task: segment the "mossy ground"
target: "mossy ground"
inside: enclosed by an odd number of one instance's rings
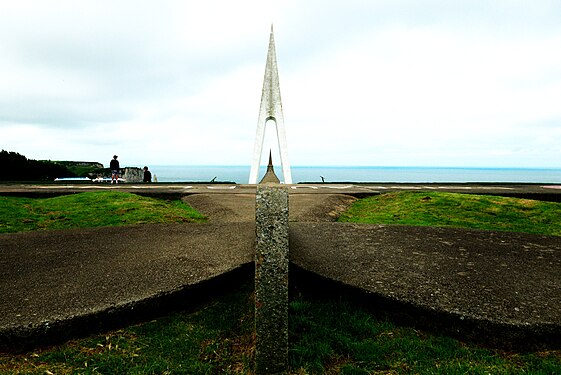
[[[438,192],[395,192],[367,198],[356,201],[350,208],[339,217],[339,222],[349,222],[383,224],[417,225],[422,226],[444,226],[531,233],[561,236],[561,204],[534,200],[494,196]]]
[[[178,200],[172,201],[143,197],[131,193],[112,191],[110,192],[87,192],[42,199],[14,197],[0,197],[0,233],[9,233],[25,231],[126,225],[152,223],[200,222],[205,220],[204,216],[183,202]]]

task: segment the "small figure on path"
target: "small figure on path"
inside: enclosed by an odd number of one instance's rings
[[[111,177],[111,182],[112,184],[116,184],[118,183],[120,168],[119,161],[117,160],[118,156],[114,154],[113,158],[110,163]]]
[[[151,182],[152,180],[152,175],[150,171],[149,171],[147,166],[146,166],[143,168],[144,172],[143,182]]]

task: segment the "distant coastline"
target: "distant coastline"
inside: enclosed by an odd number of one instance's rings
[[[321,176],[323,176],[326,182],[364,182],[429,183],[459,183],[482,182],[525,183],[561,183],[561,168],[527,168],[469,167],[411,167],[375,166],[292,166],[292,175],[294,183],[305,182],[322,182]],[[250,166],[164,166],[154,165],[149,168],[160,182],[209,182],[216,178],[215,182],[226,181],[241,183],[247,183],[249,176]],[[275,170],[281,179],[282,174],[280,166],[275,166]],[[266,166],[261,166],[260,175],[265,174]]]

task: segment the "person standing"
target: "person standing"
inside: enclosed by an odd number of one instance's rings
[[[146,166],[143,168],[144,172],[143,182],[151,182],[152,180],[152,175],[150,171],[149,171],[147,166]]]
[[[116,184],[118,183],[120,168],[119,161],[117,160],[118,156],[114,154],[113,158],[110,163],[111,177],[111,182],[112,184]]]

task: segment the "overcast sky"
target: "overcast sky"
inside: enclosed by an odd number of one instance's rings
[[[561,0],[492,1],[408,0],[204,1],[56,1],[0,0],[0,148],[21,153],[32,159],[100,161],[106,165],[115,153],[124,165],[250,165],[271,23],[273,22],[290,163],[294,165],[561,167]],[[274,124],[267,127],[266,150],[274,145]]]

